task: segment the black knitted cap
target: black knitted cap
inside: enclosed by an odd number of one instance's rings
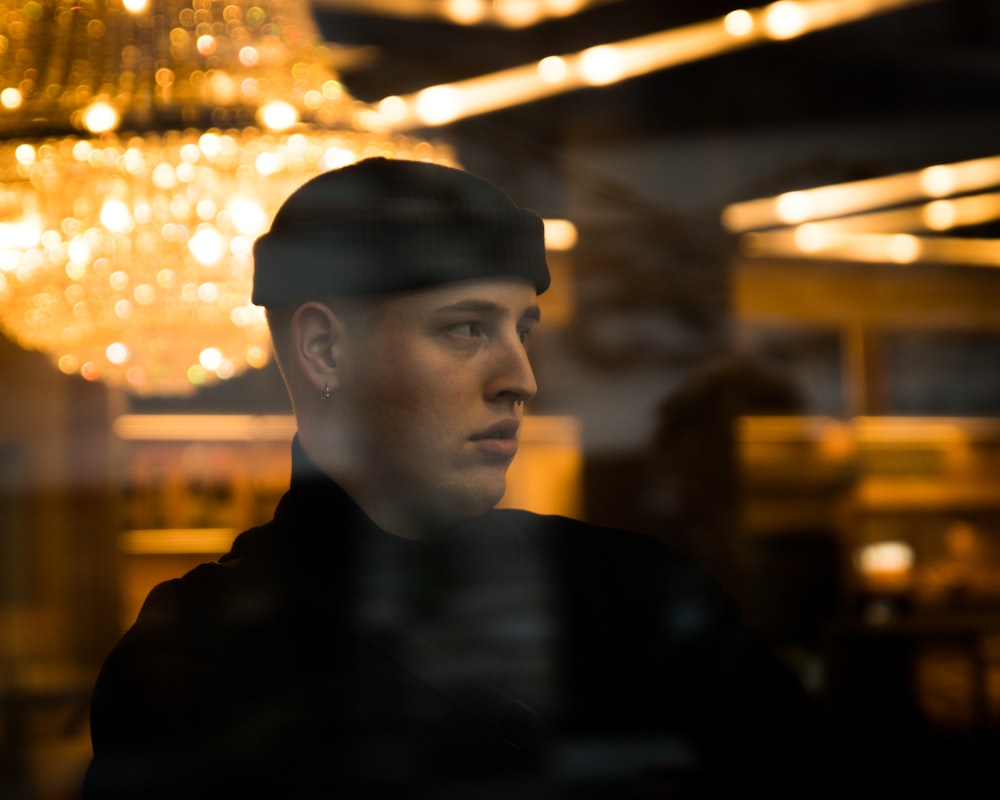
[[[545,256],[543,224],[538,214],[519,207],[497,186],[466,171],[426,162],[372,157],[312,178],[293,193],[279,209],[268,232],[255,241],[253,303],[269,308],[329,295],[353,295],[404,291],[471,279],[519,276],[531,282],[539,294],[549,287],[550,278]]]

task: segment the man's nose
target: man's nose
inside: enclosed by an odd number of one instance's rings
[[[526,401],[534,397],[538,388],[528,354],[519,334],[515,332],[513,336],[505,336],[500,344],[497,361],[493,395],[497,397],[508,395],[514,398]]]

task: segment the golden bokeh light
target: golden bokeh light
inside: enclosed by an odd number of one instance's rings
[[[749,35],[754,29],[755,24],[753,16],[746,10],[742,9],[738,9],[727,14],[723,19],[723,25],[727,33],[735,37],[741,37]]]
[[[574,53],[551,54],[535,62],[433,87],[401,97],[405,113],[381,114],[377,102],[363,118],[371,128],[400,130],[451,123],[456,120],[582,88],[602,86],[757,44],[771,43],[776,39],[786,39],[926,2],[920,0],[781,0],[770,5],[751,9],[737,9],[721,17],[616,42],[604,42]],[[547,1],[512,0],[486,8],[480,6],[481,16],[473,14],[474,2],[461,3],[465,18],[452,20],[470,25],[473,15],[478,23],[507,16],[505,23],[515,27],[534,23],[545,17],[576,12],[579,0]],[[370,3],[369,11],[382,4],[382,0]],[[401,5],[393,10],[402,14]]]
[[[620,80],[625,71],[620,50],[612,45],[600,45],[584,51],[579,55],[579,69],[582,79],[587,83],[600,86],[610,84]]]
[[[569,73],[569,69],[565,59],[558,56],[549,56],[542,59],[538,62],[538,73],[541,79],[548,83],[557,83],[565,79]]]
[[[413,138],[370,131],[359,126],[356,116],[367,107],[345,92],[303,0],[236,0],[222,4],[199,0],[170,4],[162,0],[118,0],[73,8],[82,25],[61,26],[11,0],[1,0],[0,35],[24,45],[0,54],[0,78],[6,86],[34,87],[32,91],[0,94],[0,328],[21,346],[46,352],[62,372],[104,382],[138,395],[182,395],[269,362],[270,345],[262,309],[250,304],[253,239],[265,230],[282,199],[314,175],[373,154],[454,163],[450,148]],[[53,77],[48,87],[28,80],[39,70]],[[74,72],[61,73],[56,67],[73,59],[80,59]]]
[[[550,251],[564,251],[572,249],[576,244],[578,236],[577,228],[571,221],[562,219],[544,219],[544,228],[545,246]]]

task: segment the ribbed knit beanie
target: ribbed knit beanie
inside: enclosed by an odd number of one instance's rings
[[[385,158],[371,158],[313,177],[288,197],[275,215],[270,230],[255,241],[253,303],[270,308],[330,295],[353,295],[405,291],[471,279],[520,276],[532,283],[539,294],[549,287],[550,278],[545,256],[543,224],[538,214],[515,205],[509,196],[490,182],[466,171],[433,163]]]

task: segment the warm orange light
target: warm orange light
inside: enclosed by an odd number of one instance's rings
[[[542,80],[548,83],[557,83],[565,79],[569,73],[569,70],[565,60],[558,56],[549,56],[538,62],[538,73]]]
[[[459,25],[491,25],[512,28],[521,28],[539,23],[549,19],[563,17],[579,12],[590,6],[608,2],[608,0],[320,0],[320,5],[349,9],[359,9],[369,14],[373,13],[408,18],[442,19]]]
[[[296,430],[294,416],[284,415],[164,414],[126,415],[115,418],[112,431],[120,438],[126,440],[159,441],[290,441]]]
[[[678,65],[702,59],[747,46],[800,35],[931,0],[784,0],[755,9],[733,11],[725,16],[625,40],[600,44],[576,53],[549,56],[536,63],[523,65],[449,84],[436,86],[402,97],[407,114],[379,115],[377,103],[366,118],[373,129],[389,128],[398,130],[429,125],[441,125],[466,117],[529,102],[558,93],[593,86],[601,86]],[[504,7],[519,10],[508,19],[524,13],[523,0],[496,3],[492,13],[502,16]],[[473,16],[463,3],[463,15]],[[570,7],[570,0],[564,0],[558,5]],[[552,6],[547,13],[563,13]],[[447,91],[447,101],[441,99]]]
[[[295,106],[283,101],[273,101],[259,108],[257,115],[258,119],[265,128],[272,131],[284,131],[294,126],[299,120],[299,113]]]
[[[121,551],[129,555],[200,554],[220,554],[229,551],[235,536],[240,532],[236,529],[222,528],[200,528],[196,529],[140,529],[124,531],[118,539],[118,546]]]
[[[1000,267],[1000,240],[957,237],[924,236],[902,233],[861,233],[823,229],[816,224],[799,228],[774,231],[753,232],[742,235],[739,240],[740,252],[747,257],[810,258],[878,263],[892,263],[905,264],[919,262],[995,268]]]
[[[896,590],[905,588],[910,579],[914,563],[914,552],[912,546],[903,541],[884,541],[863,546],[856,554],[856,565],[869,589]]]
[[[1000,184],[1000,155],[943,165],[936,165],[920,170],[807,189],[732,204],[723,211],[722,222],[726,228],[735,233],[786,224],[844,216],[913,201],[975,191]]]
[[[48,354],[61,368],[142,395],[183,395],[268,361],[268,338],[262,313],[249,303],[253,239],[262,232],[282,199],[306,179],[371,154],[455,163],[448,150],[419,140],[358,128],[352,115],[365,105],[352,99],[339,81],[305,0],[228,0],[224,3],[197,2],[173,15],[150,13],[148,0],[89,5],[84,20],[39,12],[39,3],[9,3],[0,21],[0,46],[10,42],[4,85],[0,89],[0,124],[9,134],[0,145],[0,176],[6,213],[0,224],[0,328],[19,345]],[[38,65],[62,64],[66,69],[42,69]]]
[[[625,70],[622,54],[619,48],[611,45],[601,45],[589,49],[581,53],[579,57],[579,67],[580,75],[586,83],[597,85],[606,85],[620,80]]]
[[[96,101],[83,110],[83,123],[86,129],[93,133],[101,133],[114,130],[120,122],[120,115],[116,109],[108,103],[103,101]]]
[[[523,421],[519,453],[507,473],[507,490],[499,506],[522,508],[540,513],[579,516],[582,510],[582,476],[583,460],[579,420],[573,417],[526,415]]]
[[[571,250],[575,245],[578,237],[576,226],[568,220],[560,219],[544,219],[544,228],[545,245],[548,250],[559,251]]]
[[[0,105],[9,110],[14,110],[20,107],[23,102],[23,96],[17,89],[9,87],[0,92]]]
[[[748,35],[753,31],[755,25],[753,16],[746,10],[740,9],[729,13],[723,19],[723,24],[727,32],[731,35],[736,37],[740,37]]]
[[[789,39],[800,35],[807,30],[809,21],[803,4],[789,0],[779,0],[764,9],[764,27],[768,35],[775,39]]]

